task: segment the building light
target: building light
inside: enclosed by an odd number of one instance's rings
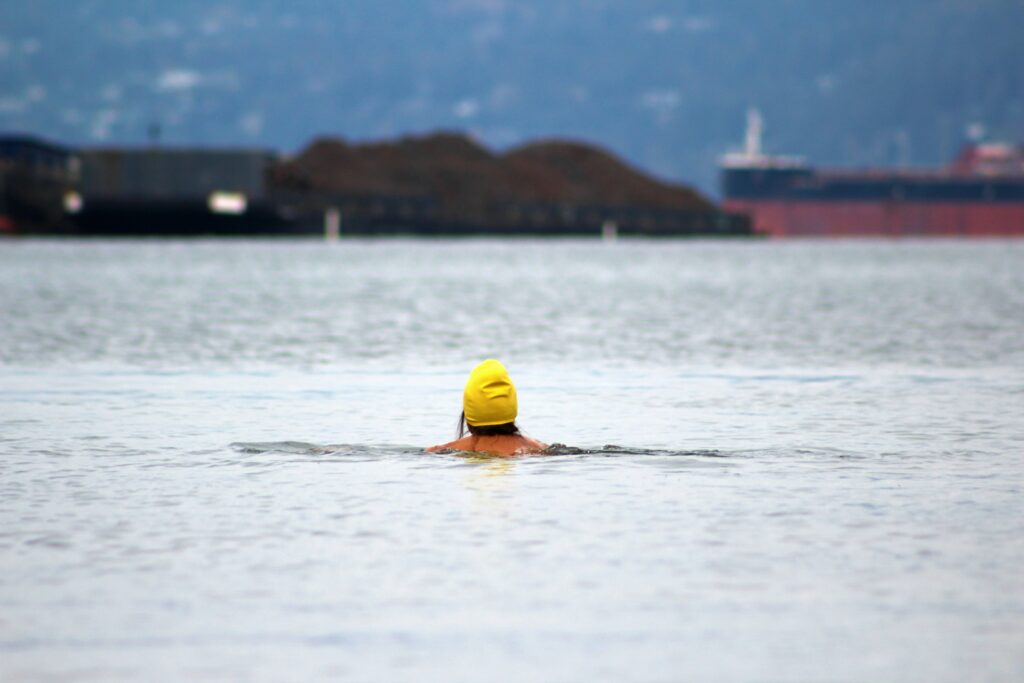
[[[218,191],[210,194],[208,200],[208,206],[211,212],[216,213],[238,215],[245,213],[247,206],[247,201],[245,195],[241,193],[225,192]]]
[[[83,205],[83,201],[81,196],[78,192],[70,191],[63,196],[63,207],[66,213],[75,214],[81,212]]]

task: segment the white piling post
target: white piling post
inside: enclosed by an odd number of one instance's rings
[[[335,241],[339,239],[341,227],[341,211],[336,207],[331,207],[325,211],[324,218],[324,230],[325,240],[330,241]]]
[[[618,230],[617,223],[610,219],[603,222],[601,230],[602,239],[606,242],[611,242],[616,240],[618,235]]]

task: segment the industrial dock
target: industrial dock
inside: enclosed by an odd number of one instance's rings
[[[753,234],[747,215],[725,211],[691,188],[655,180],[594,146],[564,141],[539,142],[498,155],[461,134],[441,133],[386,142],[351,144],[337,138],[317,140],[297,154],[287,156],[267,149],[231,148],[181,148],[161,146],[70,148],[29,136],[0,137],[0,230],[8,234],[45,234],[154,237],[308,235],[397,236],[554,236],[741,237]]]

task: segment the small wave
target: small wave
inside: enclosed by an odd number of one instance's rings
[[[639,448],[614,445],[606,445],[601,448],[589,452],[597,454],[614,455],[668,456],[681,457],[712,457],[721,458],[728,457],[726,453],[717,450],[701,449],[690,449],[682,450],[660,449]]]
[[[377,456],[382,457],[415,453],[422,454],[422,449],[416,447],[380,445],[375,446],[356,444],[319,444],[297,441],[281,441],[277,442],[233,442],[228,447],[239,453],[254,455],[269,454],[281,454],[305,456]]]
[[[282,453],[309,455],[324,453],[331,453],[348,446],[323,446],[310,443],[295,441],[284,441],[280,442],[232,442],[229,447],[236,451],[249,454]]]
[[[366,456],[425,455],[424,450],[418,447],[404,446],[349,444],[328,444],[324,445],[299,441],[278,441],[274,442],[233,442],[228,447],[239,453],[255,455],[266,454],[280,454],[310,456]],[[559,443],[555,443],[533,456],[645,456],[719,458],[728,457],[725,453],[715,450],[676,450],[643,448],[613,445],[606,445],[597,448],[577,447]],[[484,454],[451,451],[434,454],[478,457]]]

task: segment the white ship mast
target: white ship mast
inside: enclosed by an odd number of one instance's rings
[[[750,107],[747,113],[747,125],[745,135],[745,141],[744,154],[752,161],[758,159],[762,156],[761,151],[761,143],[763,131],[763,120],[758,108]]]
[[[797,157],[768,156],[763,153],[762,140],[764,129],[764,122],[760,111],[755,107],[750,107],[747,112],[743,151],[732,151],[721,158],[721,166],[732,168],[790,168],[802,166],[804,161]]]

